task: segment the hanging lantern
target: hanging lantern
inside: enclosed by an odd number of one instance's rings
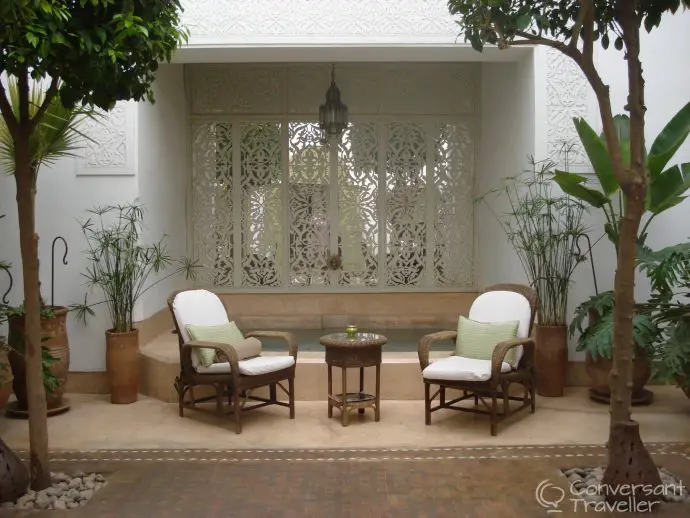
[[[348,109],[346,105],[341,102],[340,91],[335,83],[334,66],[333,64],[331,74],[331,84],[326,94],[326,103],[319,106],[319,126],[322,133],[322,141],[328,141],[331,139],[340,139],[343,132],[348,126]]]

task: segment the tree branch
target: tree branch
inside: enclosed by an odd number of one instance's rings
[[[8,127],[10,134],[13,138],[16,138],[19,128],[19,124],[9,101],[7,97],[5,88],[0,80],[0,111]],[[0,69],[0,75],[4,72]]]
[[[18,108],[19,116],[18,120],[20,128],[21,127],[30,122],[29,111],[29,95],[28,70],[22,70],[17,76],[18,84],[19,104]]]
[[[595,17],[594,8],[591,0],[581,0],[584,1],[588,1],[589,5],[585,12],[584,23],[583,27],[584,31],[582,36],[583,42],[583,50],[582,52],[585,60],[589,63],[593,63],[594,51],[594,27]]]
[[[59,81],[58,77],[53,77],[42,104],[41,105],[34,116],[29,123],[29,127],[32,129],[40,122],[42,118],[53,99],[56,95],[58,91]]]
[[[521,40],[510,42],[509,46],[528,45],[544,45],[555,49],[567,55],[580,64],[582,56],[580,52],[577,48],[572,48],[564,43],[559,41],[553,40],[539,36],[534,35],[523,31],[516,31],[515,35],[525,39]]]
[[[580,36],[587,15],[591,10],[593,6],[591,0],[580,0],[581,7],[578,14],[569,46],[577,50]]]

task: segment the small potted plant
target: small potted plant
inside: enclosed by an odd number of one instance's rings
[[[140,370],[139,333],[134,324],[133,314],[135,306],[144,293],[169,277],[184,273],[187,279],[193,278],[197,264],[185,258],[175,260],[166,252],[165,237],[149,245],[142,244],[144,208],[137,204],[107,206],[89,211],[90,216],[82,225],[82,230],[88,244],[86,254],[90,264],[84,274],[88,286],[101,288],[105,299],[97,304],[106,304],[111,320],[111,326],[106,332],[106,369],[110,386],[111,402],[115,404],[129,404],[138,400]],[[85,304],[72,305],[82,319],[95,313],[85,299]],[[173,271],[162,274],[176,262]]]

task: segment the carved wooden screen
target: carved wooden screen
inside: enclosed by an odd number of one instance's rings
[[[473,288],[473,176],[474,144],[473,117],[455,114],[352,114],[352,122],[340,142],[323,145],[314,115],[284,113],[265,114],[241,113],[252,108],[246,104],[219,116],[206,113],[192,119],[193,162],[191,188],[191,226],[193,254],[204,264],[201,284],[215,288],[291,290],[425,290],[466,289]],[[200,91],[192,89],[192,108],[209,99],[193,100]]]

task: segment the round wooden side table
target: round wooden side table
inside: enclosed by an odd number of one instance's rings
[[[386,336],[372,333],[357,333],[353,336],[343,333],[335,333],[320,337],[320,342],[325,348],[325,359],[328,371],[328,417],[331,418],[333,413],[333,407],[339,408],[341,412],[341,426],[349,426],[349,410],[357,409],[362,414],[366,408],[374,408],[375,421],[380,421],[380,371],[382,355],[382,347],[388,340]],[[375,394],[364,393],[364,367],[376,367],[376,381]],[[348,392],[347,385],[347,368],[359,368],[359,392]],[[342,368],[342,393],[333,395],[332,376],[332,370],[333,366]]]

